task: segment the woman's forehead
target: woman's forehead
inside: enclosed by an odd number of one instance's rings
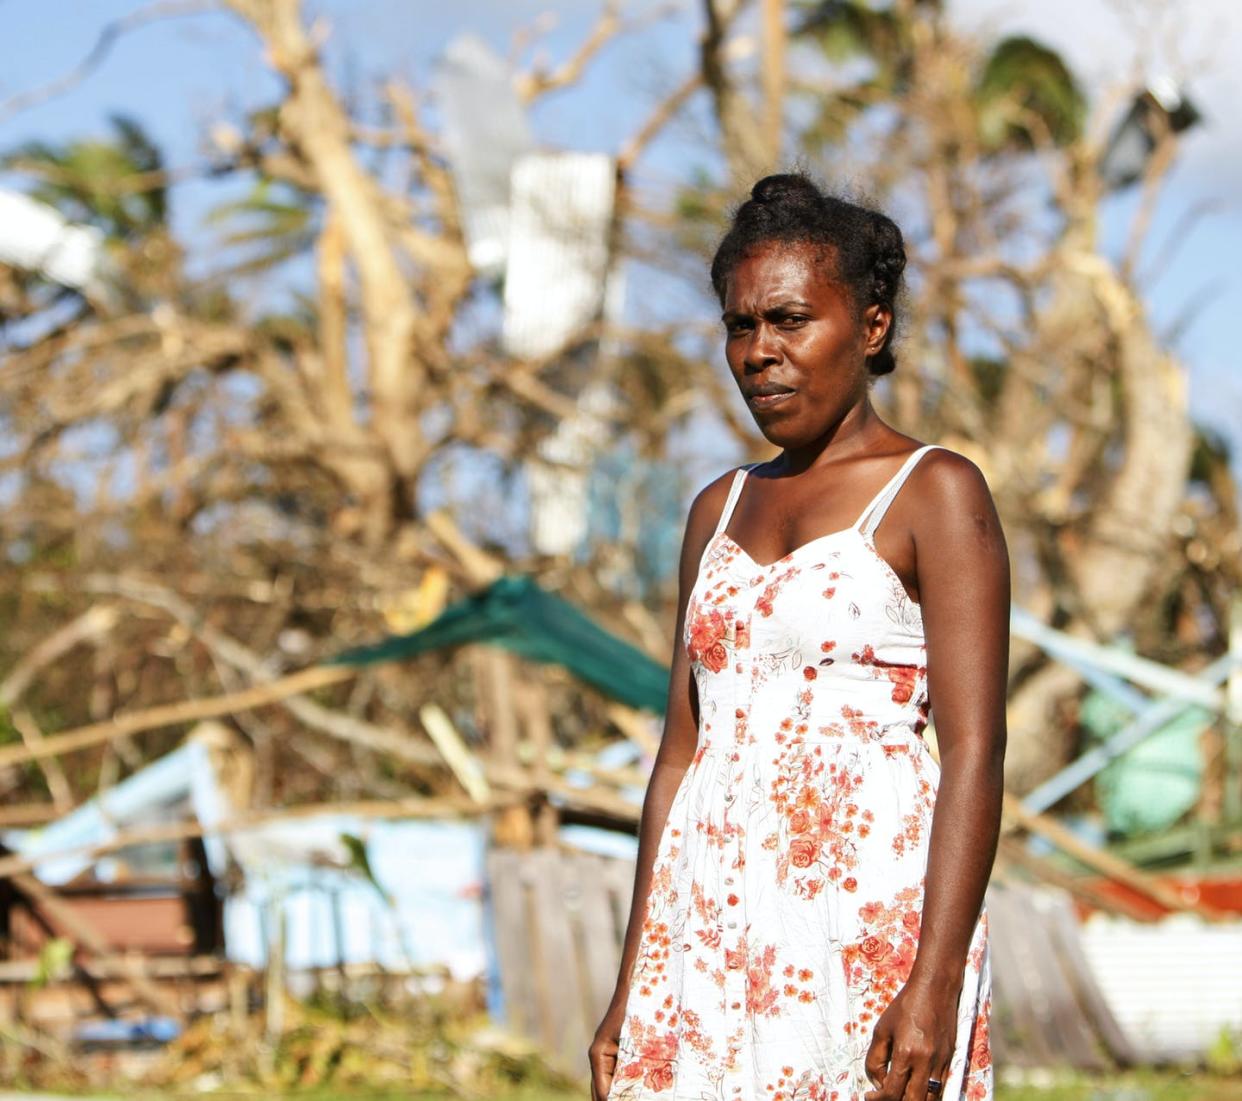
[[[725,305],[747,306],[753,301],[758,304],[783,299],[790,296],[819,298],[840,296],[843,292],[837,276],[834,254],[831,247],[800,241],[769,241],[756,246],[741,256],[726,280]]]

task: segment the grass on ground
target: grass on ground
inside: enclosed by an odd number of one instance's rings
[[[1135,1071],[1101,1077],[1041,1072],[1030,1074],[1023,1080],[1009,1080],[997,1086],[996,1101],[1242,1101],[1242,1077],[1168,1071]],[[287,1101],[478,1101],[474,1098],[462,1099],[445,1093],[353,1092],[327,1089],[286,1094]],[[144,1091],[131,1094],[132,1101],[255,1101],[260,1092],[148,1093]],[[486,1101],[588,1101],[589,1094],[583,1091],[570,1092],[528,1087],[489,1096]],[[262,1093],[266,1101],[272,1101],[271,1093]]]

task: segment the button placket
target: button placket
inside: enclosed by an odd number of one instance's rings
[[[726,928],[738,966],[725,970],[727,1003],[731,1012],[741,1014],[746,1004],[748,961],[743,943],[745,894],[737,888],[745,881],[742,874],[744,833],[741,829],[734,829],[731,841],[731,862],[727,865],[723,882],[726,887]],[[743,822],[747,819],[742,793],[747,791],[745,749],[743,742],[735,734],[734,743],[735,760],[730,762],[734,771],[732,781],[738,794],[729,807],[733,814]],[[752,713],[756,687],[752,606],[746,618],[746,631],[749,643],[747,655],[745,713],[748,719]],[[735,897],[737,902],[730,904],[729,896]]]
[[[741,896],[733,889],[735,882],[735,876],[731,870],[722,880],[728,889],[725,896],[725,912],[727,916],[726,928],[736,931],[738,927],[738,915],[742,901]],[[735,829],[732,846],[734,854],[734,860],[737,860],[741,848],[740,832]]]
[[[734,889],[738,878],[737,869],[730,867],[723,881],[727,889],[725,895],[725,915],[726,943],[733,954],[734,966],[725,970],[725,984],[726,1004],[730,1014],[742,1015],[746,1004],[746,979],[748,962],[743,942],[744,938],[741,930],[744,925],[742,914],[743,900],[740,893]],[[740,854],[741,844],[741,832],[734,832],[732,847],[735,861]]]
[[[721,924],[724,970],[723,990],[725,1010],[729,1017],[736,1020],[745,1011],[747,963],[743,944],[744,900],[738,886],[745,880],[741,873],[743,835],[735,828],[730,831],[729,844],[721,850],[722,866],[720,881],[722,888]],[[744,741],[736,724],[726,758],[731,791],[725,801],[725,815],[728,820],[746,819],[744,794],[746,787],[743,778],[746,770]],[[753,607],[744,613],[739,605],[738,614],[744,616],[745,648],[737,653],[739,686],[745,685],[744,700],[735,699],[738,721],[749,715],[755,688],[754,666]],[[744,592],[745,581],[738,580],[738,588]]]

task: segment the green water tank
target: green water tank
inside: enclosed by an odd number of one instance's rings
[[[1202,785],[1205,765],[1201,739],[1213,716],[1202,708],[1192,706],[1105,767],[1095,778],[1096,797],[1110,833],[1129,837],[1155,832],[1173,825],[1197,803]],[[1126,707],[1096,690],[1089,691],[1081,706],[1080,719],[1091,745],[1100,743],[1132,721],[1133,715]]]

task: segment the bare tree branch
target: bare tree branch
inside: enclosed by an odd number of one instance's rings
[[[14,667],[0,684],[0,707],[11,709],[20,699],[39,672],[59,659],[70,650],[84,642],[93,642],[111,631],[119,619],[119,609],[113,605],[95,605],[71,621],[29,651],[18,665]]]
[[[551,72],[540,70],[520,75],[516,81],[516,88],[521,101],[529,103],[542,94],[566,87],[578,81],[592,58],[622,29],[617,0],[607,0],[593,29],[572,57]]]
[[[49,100],[71,89],[91,74],[106,58],[120,37],[133,30],[159,20],[220,10],[218,0],[160,0],[109,23],[103,28],[87,55],[69,72],[46,84],[14,95],[0,102],[0,125],[13,116]]]
[[[630,168],[649,144],[682,108],[696,91],[703,86],[702,72],[695,71],[658,105],[636,134],[625,143],[617,157],[618,167],[623,173]]]
[[[735,191],[746,189],[753,180],[771,167],[771,148],[760,118],[753,106],[739,90],[728,70],[727,37],[729,29],[745,4],[745,0],[704,0],[706,27],[701,43],[701,69],[704,82],[712,95],[717,121],[721,131],[721,143],[728,162],[731,185]]]

